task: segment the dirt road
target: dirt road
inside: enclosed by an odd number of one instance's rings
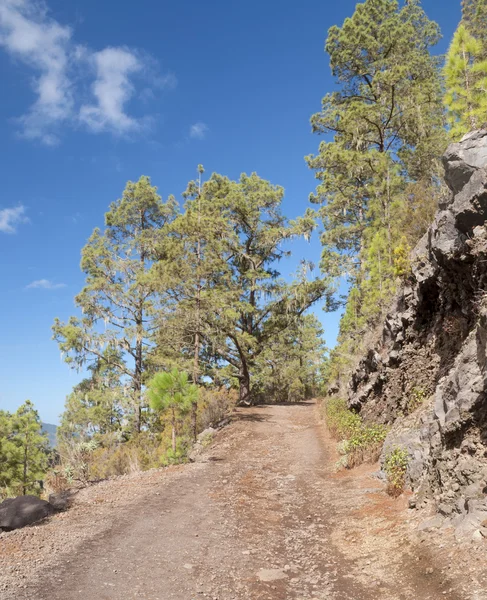
[[[314,404],[299,405],[258,407],[240,411],[235,422],[216,436],[203,461],[150,475],[95,486],[77,508],[41,526],[0,536],[0,565],[7,573],[1,598],[21,600],[126,600],[131,598],[157,600],[229,599],[302,600],[422,600],[482,598],[462,593],[458,581],[454,587],[422,548],[407,541],[405,525],[401,524],[405,501],[387,499],[380,484],[366,468],[354,474],[334,474],[332,447],[327,441]],[[22,564],[32,558],[41,541],[49,550],[34,570],[23,570]],[[110,495],[128,495],[120,505]],[[65,545],[59,541],[60,530],[65,531]]]

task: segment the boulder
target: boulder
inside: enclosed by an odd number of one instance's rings
[[[27,495],[5,500],[0,506],[0,529],[6,531],[10,531],[21,528],[41,520],[47,517],[53,513],[55,509],[51,504],[34,496]]]

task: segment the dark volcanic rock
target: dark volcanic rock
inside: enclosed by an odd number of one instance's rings
[[[487,514],[487,164],[487,131],[477,131],[468,135],[459,143],[450,145],[443,158],[445,177],[452,194],[442,203],[433,223],[412,254],[412,278],[400,292],[386,319],[381,338],[375,347],[369,350],[350,380],[349,405],[358,409],[367,417],[393,426],[384,446],[383,459],[391,447],[401,446],[409,450],[408,482],[416,493],[415,505],[421,506],[424,501],[434,501],[444,518],[462,535],[472,535]],[[419,408],[410,401],[419,395],[425,401]]]
[[[55,512],[53,506],[47,502],[36,497],[27,495],[5,500],[0,506],[0,529],[7,531],[21,528],[41,520]]]

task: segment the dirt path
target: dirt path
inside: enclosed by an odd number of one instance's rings
[[[0,536],[0,567],[6,572],[0,598],[22,600],[124,600],[134,598],[156,600],[230,599],[301,600],[436,600],[440,598],[464,600],[475,596],[461,593],[458,581],[455,589],[424,551],[408,542],[400,517],[404,511],[404,501],[391,501],[367,469],[351,474],[333,474],[332,446],[326,441],[314,404],[259,407],[240,412],[237,421],[218,434],[204,461],[147,476],[95,486],[77,507],[42,526]],[[49,550],[34,570],[23,568],[40,546]],[[107,500],[111,496],[129,495],[125,502],[117,497]]]

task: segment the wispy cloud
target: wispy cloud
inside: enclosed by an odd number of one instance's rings
[[[26,114],[19,118],[22,136],[29,139],[36,139],[48,145],[59,143],[61,126],[66,125],[75,127],[81,124],[93,133],[109,132],[116,135],[123,135],[140,131],[150,118],[136,118],[128,113],[127,104],[132,99],[141,99],[135,84],[142,83],[143,97],[146,101],[150,98],[150,89],[174,88],[176,80],[173,74],[162,76],[157,73],[157,62],[141,52],[123,47],[110,47],[97,51],[75,43],[73,30],[52,18],[43,0],[0,0],[0,46],[13,58],[31,68],[35,73],[32,86],[37,98]],[[83,92],[91,79],[91,98],[84,97]]]
[[[189,134],[190,138],[195,139],[203,140],[206,136],[209,131],[209,127],[205,123],[201,122],[196,122],[198,123],[193,124],[190,128]]]
[[[141,121],[129,116],[125,110],[125,106],[134,93],[134,87],[130,79],[131,75],[141,71],[143,65],[134,53],[124,48],[107,48],[94,54],[92,59],[96,69],[96,79],[92,87],[93,94],[96,99],[96,105],[83,105],[80,110],[80,119],[93,132],[110,131],[116,134],[123,134],[139,130],[141,126]]]
[[[63,283],[55,283],[47,279],[42,279],[38,280],[32,282],[26,286],[26,289],[40,289],[53,290],[63,288],[67,285]]]
[[[40,140],[49,145],[55,144],[58,140],[55,127],[71,116],[73,102],[70,83],[67,72],[68,64],[68,53],[71,36],[71,29],[56,22],[48,17],[46,6],[42,3],[35,3],[28,0],[0,0],[0,45],[13,57],[33,68],[36,73],[32,86],[38,98],[30,109],[20,120],[22,127],[21,134],[27,138]]]
[[[0,209],[0,232],[12,234],[16,232],[18,225],[29,221],[25,215],[25,207],[21,205],[13,208]]]

